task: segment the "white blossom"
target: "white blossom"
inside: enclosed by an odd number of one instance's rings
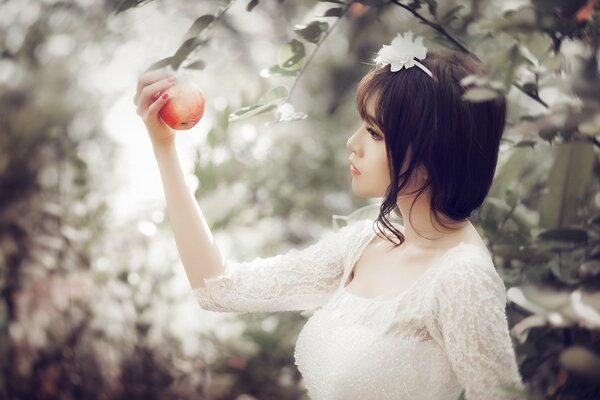
[[[377,56],[373,61],[382,64],[390,64],[391,68],[391,72],[395,72],[403,68],[409,68],[415,65],[415,58],[421,60],[425,58],[428,49],[423,44],[423,37],[417,37],[413,42],[413,32],[409,31],[404,34],[398,34],[392,41],[390,45],[383,45]]]

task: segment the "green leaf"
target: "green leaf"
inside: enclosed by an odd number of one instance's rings
[[[171,65],[175,71],[177,70],[181,64],[197,47],[206,42],[204,39],[204,41],[194,37],[186,40],[178,49],[174,55],[173,54]]]
[[[464,5],[457,5],[444,14],[439,20],[441,25],[446,26],[450,24],[453,20],[458,19],[457,15],[456,15],[461,9],[465,7]]]
[[[516,10],[511,10],[504,13],[502,17],[496,20],[490,24],[489,28],[496,31],[508,31],[533,32],[537,29],[537,20],[535,8],[531,6],[524,6]]]
[[[282,68],[278,65],[273,65],[268,69],[269,76],[297,76],[299,72],[299,70],[294,70],[292,71],[286,70]]]
[[[422,6],[423,5],[421,1],[422,0],[412,0],[411,2],[407,4],[408,7],[413,10],[419,10]]]
[[[338,8],[333,8],[329,9],[325,12],[324,17],[341,17],[343,14],[344,10],[345,9],[340,7]]]
[[[600,276],[600,260],[598,259],[590,259],[585,261],[581,264],[579,269],[582,276],[592,278],[590,277],[595,277]]]
[[[313,43],[318,44],[321,40],[321,39],[328,30],[329,28],[329,24],[325,22],[318,21],[314,21],[306,26],[299,29],[295,29],[294,32],[307,41]]]
[[[516,73],[519,67],[523,64],[529,64],[530,66],[534,66],[533,62],[522,54],[519,44],[515,43],[515,44],[511,46],[507,53],[505,54],[505,58],[504,62],[507,62],[506,67],[502,69],[503,77],[503,81],[504,87],[510,88],[513,83],[515,79]]]
[[[198,37],[201,32],[205,29],[215,20],[215,16],[211,14],[207,14],[209,15],[204,15],[196,19],[185,35],[185,39],[190,38]]]
[[[593,176],[593,169],[595,158],[593,144],[581,141],[558,144],[557,154],[547,182],[547,190],[540,203],[540,225],[547,228],[559,228],[578,222],[579,217],[577,213],[580,202],[584,195]]]
[[[230,113],[230,105],[228,104],[224,110],[220,113],[219,114],[217,121],[218,121],[218,126],[221,128],[222,132],[226,133],[229,125],[229,121],[228,117]]]
[[[538,142],[535,140],[521,140],[512,147],[530,147],[533,149]]]
[[[287,70],[293,71],[299,69],[305,57],[305,47],[303,43],[296,39],[292,39],[292,40],[286,43],[279,49],[278,58],[278,62],[281,68]]]
[[[254,8],[254,7],[258,5],[259,1],[260,0],[251,0],[248,4],[246,8],[247,13],[248,12],[251,12]]]
[[[387,1],[385,0],[358,0],[355,2],[360,3],[374,8],[381,9],[386,5]],[[416,8],[420,7],[420,2],[419,4],[417,0],[414,1],[419,5]]]
[[[536,248],[527,246],[510,244],[494,244],[493,249],[494,254],[505,259],[516,259],[531,265],[546,263],[549,259],[545,252],[543,252]]]
[[[425,1],[428,5],[428,9],[431,15],[434,16],[436,15],[437,5],[437,1],[435,0],[425,0]]]
[[[532,95],[537,96],[538,94],[538,87],[536,83],[534,82],[528,82],[524,84],[523,83],[522,87],[525,92]]]
[[[569,307],[571,302],[570,297],[570,292],[565,290],[556,290],[547,286],[537,286],[529,284],[529,285],[511,288],[510,293],[507,293],[509,300],[518,304],[522,307],[537,314],[546,314],[553,311],[559,312],[564,310]],[[519,297],[514,295],[520,293]]]
[[[460,84],[464,87],[471,85],[481,86],[485,85],[488,81],[487,77],[480,76],[476,74],[469,74],[460,80]]]
[[[283,85],[279,85],[271,89],[265,94],[259,98],[259,103],[263,104],[275,102],[287,97],[289,91],[287,87]]]
[[[287,97],[289,90],[286,86],[280,85],[269,90],[269,91],[259,98],[258,102],[259,104],[248,106],[242,108],[229,115],[229,122],[235,121],[260,114],[276,108],[281,101]]]
[[[549,126],[543,128],[539,130],[538,135],[539,137],[548,142],[551,143],[557,135],[558,135],[559,131],[555,126]]]
[[[598,382],[600,379],[600,358],[596,353],[585,347],[580,345],[575,345],[569,347],[561,352],[559,356],[559,361],[562,366],[578,375],[583,376],[591,382]],[[596,326],[597,328],[598,312],[590,313],[587,307],[579,307],[576,309],[580,312],[588,313],[592,314],[586,325],[591,325],[591,321],[596,322]]]
[[[198,60],[186,66],[185,68],[189,69],[202,70],[206,67],[206,65],[204,61]]]
[[[116,15],[125,11],[131,8],[141,6],[150,2],[154,0],[123,0],[115,12],[115,16]]]
[[[230,123],[231,122],[257,115],[268,111],[277,107],[277,104],[257,104],[259,105],[254,105],[241,108],[230,114],[228,119]]]
[[[148,67],[145,71],[146,72],[157,69],[165,67],[172,64],[172,57],[168,57],[154,63]]]
[[[121,3],[117,8],[115,12],[115,16],[116,15],[127,10],[136,6],[137,6],[138,2],[137,0],[125,0],[121,2]]]
[[[550,37],[546,34],[541,32],[533,32],[529,37],[525,37],[525,45],[529,50],[539,61],[543,61],[553,53],[551,51],[552,47],[552,41]]]
[[[463,95],[462,98],[468,101],[475,102],[480,102],[492,100],[498,97],[499,93],[492,89],[480,87],[469,88]]]
[[[568,228],[562,228],[560,229],[550,229],[542,232],[535,238],[536,242],[542,243],[542,242],[551,244],[555,242],[557,243],[559,248],[562,249],[564,244],[568,244],[570,248],[572,245],[583,246],[587,244],[588,240],[588,232],[582,229]]]
[[[210,149],[214,148],[217,143],[218,143],[219,137],[219,130],[214,127],[212,127],[209,131],[206,136],[206,143]]]
[[[564,60],[564,55],[562,54],[556,54],[552,52],[549,52],[549,55],[543,60],[543,64],[551,71],[555,71],[561,67]]]
[[[551,250],[557,251],[561,254],[550,259],[546,266],[553,276],[560,281],[568,285],[573,285],[579,283],[580,279],[579,272],[579,264],[574,263],[570,260],[573,257],[569,257],[572,247],[567,247],[567,245],[563,245],[562,247],[556,247]]]

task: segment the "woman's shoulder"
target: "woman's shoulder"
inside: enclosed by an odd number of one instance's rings
[[[372,221],[365,219],[347,221],[343,227],[337,226],[327,229],[323,232],[321,237],[315,245],[322,249],[330,249],[334,251],[344,249],[351,249],[360,245],[371,229]]]
[[[496,268],[491,254],[488,249],[476,244],[466,242],[462,242],[448,251],[445,262],[441,265],[441,272],[436,276],[437,280],[436,285],[438,289],[445,290],[449,290],[457,292],[473,290],[477,291],[482,290],[490,291],[504,298],[506,292],[506,288],[503,281]]]
[[[375,233],[373,226],[373,220],[368,218],[363,218],[350,221],[347,221],[346,225],[340,228],[335,229],[335,233],[333,233],[337,238],[336,245],[343,247],[348,254],[352,254],[357,251],[360,251],[364,244],[368,242]]]

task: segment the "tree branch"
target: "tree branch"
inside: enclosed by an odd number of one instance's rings
[[[479,57],[471,51],[457,39],[455,38],[448,32],[438,23],[430,21],[424,17],[415,10],[397,0],[391,0],[392,3],[399,6],[404,9],[410,12],[421,21],[426,25],[434,29],[443,35],[451,42],[464,52],[473,56],[479,60]],[[545,108],[549,108],[548,104],[542,100],[539,96],[526,92],[521,86],[513,82],[512,85],[518,88],[522,92],[545,107]]]
[[[476,56],[470,52],[468,48],[451,35],[439,24],[429,21],[415,10],[397,0],[391,0],[393,4],[395,4],[406,10],[407,10],[420,20],[426,25],[434,29],[443,35],[454,44],[458,47],[464,52]]]
[[[337,20],[321,39],[312,53],[308,59],[304,64],[299,72],[299,73],[291,88],[287,97],[285,103],[289,102],[294,91],[300,79],[307,67],[311,62],[318,50],[332,31],[334,30],[337,25],[343,18],[347,13],[350,8],[354,2],[354,0],[346,5],[343,11],[342,15],[339,16]]]
[[[546,108],[549,108],[548,104],[540,98],[538,94],[536,89],[536,93],[534,93],[526,92],[524,88],[519,84],[517,83],[513,83],[513,85],[533,99],[537,101]]]

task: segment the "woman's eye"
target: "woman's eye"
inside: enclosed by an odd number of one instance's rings
[[[371,128],[367,128],[367,132],[375,139],[379,139],[379,135]]]

